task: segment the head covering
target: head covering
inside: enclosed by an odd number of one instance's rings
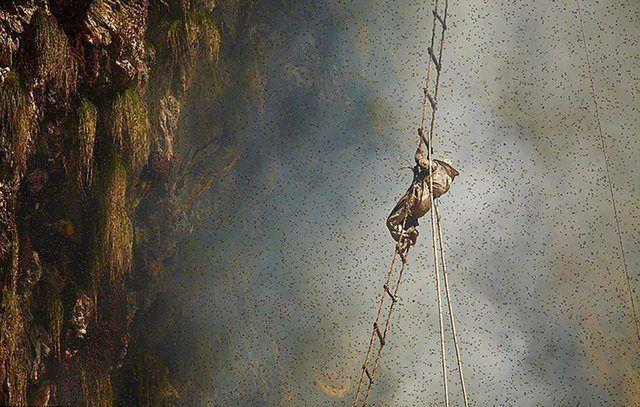
[[[433,160],[443,167],[447,173],[451,178],[453,181],[459,174],[460,173],[449,164],[443,161],[436,159]]]

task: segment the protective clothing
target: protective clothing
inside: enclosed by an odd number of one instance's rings
[[[431,198],[429,194],[432,184],[433,188],[433,198],[436,199],[448,192],[453,181],[459,174],[451,165],[442,161],[425,157],[420,147],[416,152],[415,159],[414,176],[411,185],[395,206],[387,219],[387,226],[394,240],[398,242],[398,251],[402,256],[410,246],[415,245],[418,235],[417,226],[419,225],[418,220],[426,214],[431,208]]]

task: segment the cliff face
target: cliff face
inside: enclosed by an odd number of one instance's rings
[[[144,339],[154,328],[145,315],[159,306],[155,298],[166,288],[175,248],[188,234],[198,215],[197,202],[238,161],[242,140],[226,131],[238,117],[239,108],[260,110],[260,97],[232,110],[225,101],[249,93],[260,94],[260,76],[256,69],[260,45],[251,33],[253,1],[229,0],[29,0],[0,4],[0,260],[1,273],[0,340],[0,405],[68,404],[73,405],[165,405],[175,403],[181,392],[170,382],[166,366]]]

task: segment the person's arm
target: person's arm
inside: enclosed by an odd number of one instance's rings
[[[434,165],[435,163],[431,160],[426,157],[424,153],[421,145],[417,150],[415,156],[415,160],[418,165],[425,170],[428,170],[430,165],[433,172],[435,170]]]

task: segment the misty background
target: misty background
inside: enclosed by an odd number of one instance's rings
[[[178,326],[158,345],[173,377],[197,383],[206,397],[182,395],[184,405],[351,405],[393,244],[383,221],[411,180],[411,172],[398,168],[413,160],[422,84],[431,29],[430,1],[294,1],[284,9],[264,3],[263,51],[257,109],[245,109],[246,123],[235,130],[245,147],[233,172],[218,181],[205,203],[203,218],[175,260],[181,269],[166,307],[178,310]],[[434,146],[435,154],[461,171],[450,192],[440,199],[447,261],[471,405],[640,405],[640,348],[633,327],[582,44],[575,1],[470,1],[451,1]],[[583,0],[583,16],[633,287],[640,285],[640,177],[640,112],[640,5],[636,0],[604,1]],[[442,405],[437,317],[429,226],[424,220],[418,245],[413,249],[370,404],[391,406]],[[450,378],[453,405],[462,405],[455,371]],[[245,99],[228,101],[242,110]]]

